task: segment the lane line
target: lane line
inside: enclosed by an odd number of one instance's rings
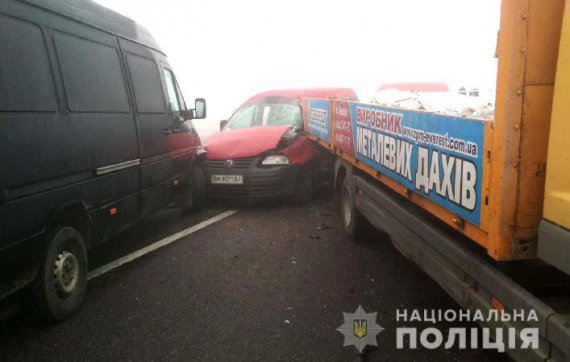
[[[125,264],[137,259],[147,254],[172,243],[191,234],[232,215],[238,211],[236,210],[229,210],[214,217],[163,239],[136,251],[93,270],[88,273],[88,281],[102,275]]]

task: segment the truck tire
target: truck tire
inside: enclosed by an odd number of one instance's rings
[[[35,280],[32,284],[27,299],[27,305],[43,320],[49,322],[59,322],[68,318],[78,310],[84,298],[87,285],[87,255],[83,237],[75,228],[68,226],[59,226],[49,233],[47,250]]]
[[[357,240],[361,238],[366,228],[366,221],[359,211],[355,207],[355,199],[354,190],[350,183],[348,175],[343,179],[343,184],[340,193],[340,201],[342,220],[343,227],[347,236],[352,240]]]

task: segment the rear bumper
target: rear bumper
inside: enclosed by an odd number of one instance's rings
[[[296,181],[300,169],[300,165],[288,165],[265,167],[259,166],[260,158],[250,158],[246,159],[234,159],[234,167],[225,167],[226,160],[207,160],[208,170],[209,196],[216,198],[269,198],[290,195],[294,193]],[[211,175],[243,175],[243,184],[237,185],[229,185],[211,184]]]

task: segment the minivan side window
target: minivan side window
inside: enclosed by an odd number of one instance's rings
[[[62,71],[65,90],[70,111],[75,112],[129,112],[130,108],[121,64],[118,52],[115,48],[88,40],[62,33],[56,32],[54,36],[56,48]]]
[[[168,99],[170,103],[172,111],[176,112],[180,112],[180,107],[176,91],[176,86],[174,82],[174,78],[173,73],[166,69],[163,69],[164,76],[166,84]]]
[[[156,63],[152,60],[138,56],[127,54],[127,60],[132,81],[135,95],[137,111],[141,113],[164,113],[165,109],[165,105],[159,73]]]
[[[51,68],[42,32],[38,26],[8,17],[0,15],[0,112],[57,112],[57,104]]]

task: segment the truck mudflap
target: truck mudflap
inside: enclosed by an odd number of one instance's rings
[[[554,361],[570,361],[570,313],[560,313],[543,301],[534,296],[470,248],[457,240],[458,236],[439,226],[434,218],[415,205],[361,176],[353,176],[355,183],[355,206],[371,224],[389,234],[397,249],[414,262],[443,288],[462,308],[474,312],[478,310],[487,315],[494,308],[494,301],[499,301],[504,307],[505,312],[534,310],[539,321],[487,321],[480,323],[492,332],[497,328],[516,328],[517,346],[521,345],[518,333],[525,328],[538,328],[540,337],[538,349],[517,349],[507,350],[510,356],[517,360]]]

